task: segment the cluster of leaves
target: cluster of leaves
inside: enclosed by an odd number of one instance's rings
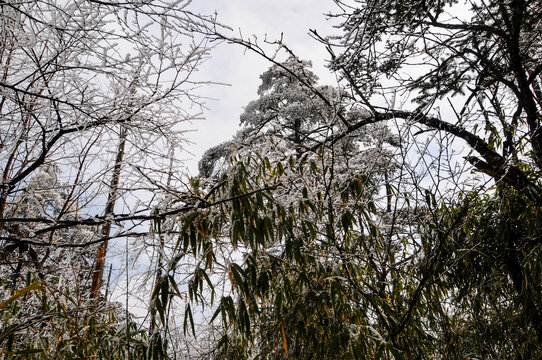
[[[222,354],[236,354],[239,358],[264,356],[268,358],[363,358],[367,354],[373,354],[379,358],[399,357],[404,354],[438,353],[438,335],[428,332],[427,322],[433,310],[428,306],[447,300],[448,292],[444,289],[430,292],[431,302],[425,303],[425,284],[437,271],[429,249],[422,250],[418,240],[381,233],[375,220],[385,215],[371,195],[374,186],[369,179],[361,174],[346,181],[331,180],[331,185],[318,188],[318,182],[331,177],[329,169],[313,161],[298,163],[291,158],[285,162],[273,162],[255,152],[241,159],[233,158],[233,165],[220,179],[222,185],[214,190],[200,210],[186,215],[182,220],[183,232],[179,257],[194,256],[199,264],[189,284],[188,291],[192,300],[204,302],[205,289],[215,294],[213,279],[215,267],[223,268],[230,288],[217,302],[211,321],[220,321],[225,333],[219,344]],[[214,250],[225,241],[229,241],[238,252],[228,259],[217,257]],[[308,181],[295,196],[286,199],[281,193],[289,191],[300,178]],[[185,316],[189,326],[193,326],[193,318],[189,308]],[[435,205],[434,197],[428,195],[427,209]]]
[[[0,341],[2,345],[0,353],[3,358],[16,359],[67,358],[84,358],[125,359],[128,351],[131,357],[141,359],[156,359],[164,357],[163,344],[149,341],[146,333],[139,330],[140,326],[131,320],[123,320],[119,306],[101,304],[94,306],[89,306],[86,294],[70,288],[57,277],[46,281],[38,280],[36,276],[29,273],[24,288],[15,288],[9,283],[2,283],[2,295],[9,295],[0,305],[1,326]]]
[[[465,193],[449,213],[442,217],[437,229],[449,228],[449,239],[442,245],[439,255],[441,259],[437,271],[441,278],[434,280],[435,285],[447,289],[450,303],[439,329],[445,338],[449,354],[469,354],[478,358],[537,358],[542,351],[539,341],[541,334],[540,306],[542,302],[541,269],[540,254],[542,250],[540,240],[540,207],[530,201],[526,196],[505,185],[500,185],[497,194],[484,194],[474,191]]]
[[[224,337],[218,343],[221,356],[232,358],[249,358],[254,356],[307,358],[342,357],[360,358],[365,353],[391,354],[396,352],[396,342],[411,345],[406,336],[400,340],[393,332],[400,324],[400,316],[406,307],[407,293],[414,291],[417,280],[404,278],[409,264],[404,261],[405,248],[413,246],[393,232],[386,236],[380,232],[375,220],[386,214],[378,195],[386,174],[394,173],[393,154],[384,144],[395,140],[385,126],[379,126],[336,141],[336,147],[314,146],[341,127],[333,121],[334,112],[324,104],[336,103],[345,117],[355,118],[364,116],[363,112],[345,109],[338,92],[328,87],[317,87],[306,63],[293,58],[272,67],[261,76],[260,98],[249,105],[241,118],[243,128],[234,140],[208,152],[200,164],[203,175],[211,176],[194,182],[194,193],[201,197],[196,209],[182,217],[179,254],[171,265],[171,274],[182,257],[194,257],[197,264],[188,285],[189,299],[195,303],[202,303],[219,295],[210,322],[220,322]],[[164,288],[154,298],[157,305],[162,303],[168,293],[178,294],[169,274],[162,282]],[[185,314],[185,330],[195,330],[192,310],[188,305]],[[216,284],[221,276],[229,285],[219,293]],[[226,255],[218,250],[226,245],[235,250]],[[387,285],[389,276],[395,278],[394,285]],[[227,158],[221,168],[217,160]],[[394,315],[396,323],[389,320]]]
[[[219,344],[222,355],[231,358],[331,358],[360,359],[370,355],[379,358],[535,358],[541,351],[538,339],[540,287],[540,210],[523,195],[506,186],[499,187],[500,194],[480,195],[480,190],[464,193],[462,199],[450,204],[439,203],[428,191],[418,227],[418,237],[391,236],[381,231],[375,222],[383,213],[364,191],[372,186],[369,179],[360,175],[347,182],[333,182],[328,194],[308,187],[301,188],[299,198],[285,203],[279,193],[291,187],[290,178],[325,176],[326,170],[315,163],[274,162],[255,153],[243,159],[234,159],[234,165],[221,179],[223,185],[209,196],[207,205],[183,218],[182,250],[178,257],[195,256],[200,265],[194,274],[188,290],[192,299],[203,298],[205,288],[215,296],[215,287],[212,280],[217,266],[224,269],[230,289],[218,299],[211,321],[220,321],[225,333]],[[220,259],[212,250],[228,240],[238,253],[230,259]],[[187,313],[188,325],[193,324],[192,315]]]
[[[201,258],[204,270],[195,273],[190,291],[197,295],[201,289],[202,279],[210,279],[204,272],[212,269],[213,263],[219,261],[212,252],[213,243],[227,235],[239,252],[239,261],[228,261],[227,271],[232,293],[221,298],[212,319],[222,320],[223,325],[228,331],[222,341],[223,351],[228,351],[231,344],[255,342],[257,353],[273,357],[282,357],[283,352],[301,357],[316,356],[349,348],[351,342],[367,338],[349,335],[352,329],[348,327],[336,332],[328,329],[340,330],[346,322],[345,317],[357,318],[366,323],[366,316],[353,309],[350,301],[367,302],[355,288],[372,276],[368,273],[350,274],[351,269],[357,269],[367,260],[363,254],[369,254],[364,233],[377,231],[370,219],[371,205],[365,207],[361,198],[365,186],[369,186],[363,177],[354,178],[351,182],[331,185],[333,194],[340,191],[345,203],[331,204],[331,197],[325,197],[323,192],[314,193],[305,186],[301,190],[302,198],[283,203],[276,194],[289,187],[289,178],[316,176],[321,170],[313,161],[296,166],[294,161],[271,164],[268,158],[252,155],[237,163],[222,180],[226,183],[208,199],[211,204],[227,197],[227,202],[188,216],[184,220],[186,231],[183,241],[183,250]],[[336,220],[335,206],[351,207]],[[354,297],[347,302],[343,297],[348,293]],[[353,283],[344,283],[349,276]]]

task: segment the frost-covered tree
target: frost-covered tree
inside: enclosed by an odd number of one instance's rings
[[[248,104],[240,118],[241,129],[232,140],[216,146],[206,152],[199,163],[201,177],[208,177],[218,174],[226,167],[227,159],[233,154],[241,154],[245,152],[256,152],[273,160],[282,160],[292,156],[294,161],[306,161],[313,158],[319,148],[326,149],[326,141],[335,134],[344,132],[344,126],[338,119],[337,114],[352,121],[366,117],[367,113],[353,105],[346,94],[331,86],[317,86],[318,77],[310,70],[310,63],[292,57],[284,62],[273,66],[261,75],[261,84],[258,89],[258,98]],[[327,161],[334,161],[333,169],[336,173],[381,174],[386,171],[393,172],[392,153],[385,146],[397,144],[397,138],[383,125],[379,124],[338,140],[329,147],[333,153],[329,153]]]
[[[84,246],[95,235],[93,227],[78,226],[58,230],[54,232],[33,236],[36,242],[55,244],[60,238],[63,245],[47,247],[43,246],[33,247],[31,243],[10,243],[2,247],[0,254],[0,270],[1,274],[0,289],[0,311],[2,315],[0,338],[3,344],[2,355],[10,358],[31,354],[44,357],[84,357],[101,356],[109,358],[124,357],[126,345],[123,326],[127,326],[135,332],[137,324],[126,318],[118,304],[103,302],[94,305],[89,297],[96,246]],[[77,222],[81,217],[78,203],[68,202],[70,188],[59,179],[59,169],[51,164],[46,167],[41,167],[28,183],[27,187],[6,206],[5,214],[11,218],[27,219],[32,218],[62,218]],[[6,231],[28,239],[36,229],[32,223],[22,221],[16,224],[6,224]],[[151,347],[144,337],[138,334],[133,337],[133,354],[143,354]]]
[[[181,122],[194,117],[189,111],[197,102],[191,91],[194,84],[190,76],[207,54],[203,33],[209,21],[189,11],[185,1],[170,2],[166,1],[108,3],[88,1],[60,2],[48,1],[0,3],[1,44],[0,49],[0,108],[1,114],[0,163],[2,167],[2,184],[0,196],[1,239],[4,244],[28,243],[32,246],[55,246],[62,243],[62,238],[52,237],[55,241],[40,243],[37,237],[80,225],[88,225],[107,228],[120,215],[148,214],[152,206],[153,192],[164,188],[171,159],[176,159],[171,147],[181,148],[183,142]],[[55,166],[69,196],[65,200],[67,208],[78,203],[81,219],[68,219],[62,214],[28,218],[12,217],[6,212],[27,188],[30,180],[41,168]],[[144,219],[131,217],[133,221],[112,231],[97,231],[87,241],[102,241],[121,236],[133,229]],[[23,235],[10,232],[22,221],[36,230]]]
[[[179,194],[180,166],[177,156],[183,145],[183,122],[198,117],[198,98],[193,90],[198,85],[191,76],[208,54],[205,33],[212,20],[194,13],[189,9],[189,1],[44,1],[12,1],[0,3],[0,246],[6,258],[3,268],[5,284],[16,293],[27,280],[23,275],[32,271],[41,289],[51,276],[60,279],[58,284],[68,284],[67,276],[74,272],[86,281],[68,282],[80,289],[82,298],[92,297],[98,301],[105,288],[101,286],[109,240],[128,236],[137,237],[149,235],[149,221],[160,217],[151,213],[156,206],[156,196],[160,191]],[[48,308],[42,316],[46,319],[59,309]],[[10,336],[0,336],[2,347]],[[85,283],[94,274],[94,285]],[[101,250],[96,254],[91,253],[98,245]]]
[[[81,294],[87,294],[90,287],[91,267],[94,260],[93,251],[95,247],[88,248],[76,246],[85,243],[95,235],[90,227],[74,227],[59,230],[52,234],[42,234],[36,237],[36,241],[53,244],[59,238],[63,240],[64,247],[34,247],[27,243],[8,243],[1,250],[4,257],[2,265],[4,284],[7,288],[16,289],[27,280],[29,273],[38,278],[43,280],[52,276],[59,278],[71,288],[76,289]],[[58,179],[59,169],[52,164],[47,167],[42,167],[30,181],[24,192],[17,196],[5,209],[5,214],[10,218],[26,219],[31,218],[56,218],[61,217],[68,220],[77,221],[81,216],[78,204],[65,201],[69,198],[69,187]],[[23,238],[29,238],[36,230],[34,224],[22,222],[14,224],[10,223],[5,225],[6,230]]]

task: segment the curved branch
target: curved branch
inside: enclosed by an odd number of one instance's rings
[[[461,126],[446,122],[436,117],[429,116],[418,111],[389,110],[384,112],[378,112],[371,116],[363,119],[352,125],[345,131],[329,138],[326,142],[333,144],[358,129],[364,126],[382,121],[399,118],[425,125],[433,130],[446,132],[465,141],[470,147],[481,155],[483,160],[473,157],[468,157],[467,160],[479,170],[491,176],[497,181],[504,181],[519,191],[524,191],[533,200],[542,205],[542,189],[528,178],[521,170],[509,162],[502,156],[490,148],[488,144],[481,138],[470,132]],[[310,150],[316,150],[317,146]]]

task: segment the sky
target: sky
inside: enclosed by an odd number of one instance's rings
[[[332,0],[277,0],[273,1],[245,0],[206,0],[192,3],[194,11],[203,14],[217,13],[217,22],[230,26],[234,31],[225,31],[228,35],[241,36],[263,43],[263,39],[273,40],[282,38],[283,42],[303,60],[312,60],[313,70],[320,78],[322,84],[336,84],[335,78],[325,67],[325,61],[328,57],[324,47],[309,36],[309,29],[317,29],[320,34],[329,34],[334,30],[330,21],[326,21],[325,13],[336,12],[337,7]],[[190,153],[186,152],[181,156],[186,162],[190,175],[197,176],[197,162],[205,150],[230,139],[238,129],[240,115],[247,104],[257,98],[257,89],[260,83],[259,76],[270,67],[270,63],[256,54],[246,51],[240,45],[220,44],[211,53],[211,58],[199,68],[198,79],[230,84],[226,86],[215,85],[202,87],[198,93],[206,98],[206,108],[203,113],[204,120],[192,123],[187,127],[193,131],[188,133],[187,137],[191,144],[185,147]]]

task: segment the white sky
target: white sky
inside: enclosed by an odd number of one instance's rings
[[[312,60],[313,70],[319,77],[322,84],[334,84],[334,78],[324,67],[327,54],[324,47],[309,36],[309,29],[316,29],[322,35],[333,33],[331,24],[324,15],[330,12],[336,12],[336,4],[331,0],[277,0],[273,1],[247,0],[204,0],[192,3],[193,11],[203,14],[218,14],[218,22],[229,26],[233,29],[232,36],[239,36],[240,30],[244,38],[251,38],[255,35],[261,44],[266,37],[270,40],[279,39],[283,33],[283,42],[303,60]],[[256,91],[260,83],[259,77],[271,64],[257,55],[246,51],[238,45],[222,44],[212,51],[211,57],[199,70],[198,79],[230,84],[230,86],[209,86],[201,89],[199,94],[217,100],[206,100],[208,110],[204,112],[205,121],[194,123],[189,127],[195,131],[186,135],[192,144],[186,148],[194,155],[182,154],[192,176],[197,175],[197,162],[205,150],[231,138],[238,129],[239,117],[246,105],[257,97]]]

